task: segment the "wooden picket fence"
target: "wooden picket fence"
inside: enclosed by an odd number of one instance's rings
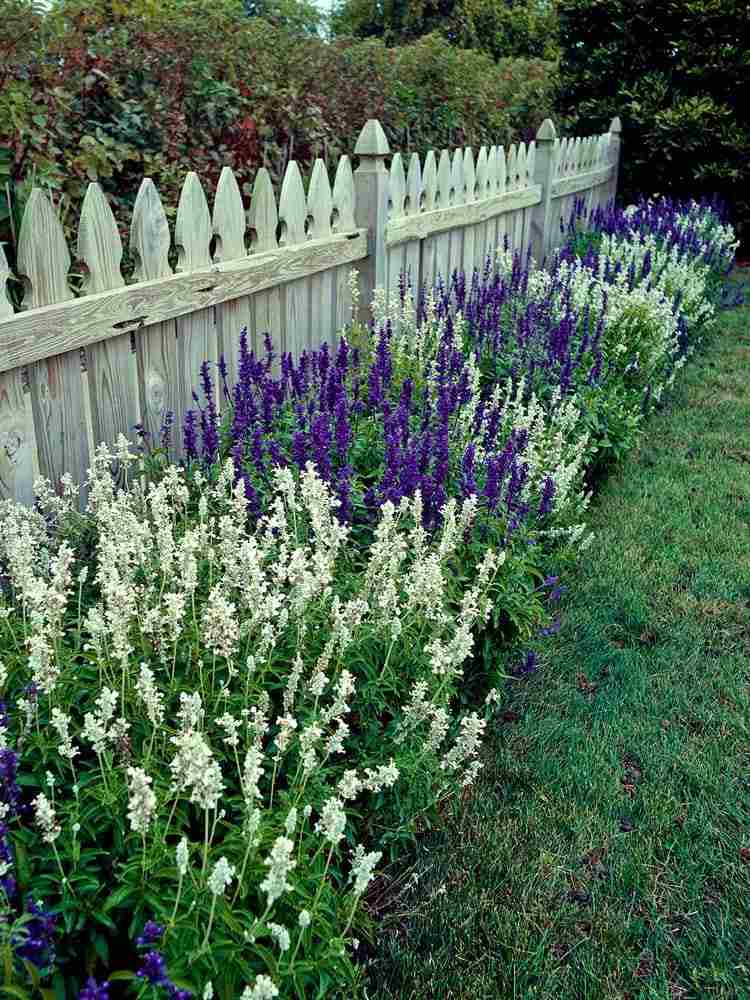
[[[173,239],[158,192],[149,177],[141,183],[129,231],[129,251],[136,265],[128,284],[121,275],[122,244],[116,222],[99,183],[90,183],[81,211],[75,259],[85,264],[86,276],[77,296],[68,282],[72,259],[59,219],[45,192],[35,188],[26,206],[17,244],[17,270],[25,288],[21,311],[15,313],[5,288],[11,272],[0,244],[0,496],[31,503],[35,478],[41,474],[58,486],[64,474],[83,484],[95,444],[113,444],[121,432],[133,441],[138,423],[156,438],[170,410],[177,429],[190,406],[202,362],[226,358],[230,381],[236,373],[240,329],[247,327],[253,346],[268,331],[277,351],[295,354],[333,340],[351,317],[350,269],[357,268],[362,301],[368,303],[376,286],[395,292],[400,274],[407,270],[414,288],[449,276],[456,268],[472,272],[507,238],[512,248],[542,259],[560,242],[560,219],[567,218],[575,198],[585,198],[588,207],[606,204],[616,194],[621,124],[615,118],[607,134],[559,141],[552,122],[547,119],[530,145],[435,152],[405,160],[391,151],[379,122],[368,121],[355,146],[357,169],[342,155],[332,185],[323,161],[314,164],[306,192],[297,162],[289,162],[277,200],[268,171],[258,170],[247,212],[232,170],[222,169],[211,212],[198,175],[188,172],[178,204]],[[178,254],[174,273],[168,259],[172,246]]]

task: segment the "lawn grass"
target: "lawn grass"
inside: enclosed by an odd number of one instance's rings
[[[602,485],[589,519],[597,539],[563,582],[562,629],[546,642],[541,672],[512,688],[504,718],[490,735],[482,774],[472,796],[445,830],[422,841],[413,867],[387,872],[369,902],[381,922],[368,973],[366,996],[384,1000],[518,998],[665,1000],[750,997],[750,308],[725,312],[705,351],[691,362],[665,410],[650,419],[641,445]]]

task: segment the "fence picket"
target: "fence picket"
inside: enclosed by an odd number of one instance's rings
[[[72,350],[32,364],[27,368],[40,473],[58,487],[61,475],[69,473],[78,484],[84,484],[90,457],[90,432],[85,420],[85,433],[81,433],[81,416],[89,413],[87,386],[83,376],[80,351]],[[71,260],[61,224],[49,200],[40,189],[35,188],[29,198],[23,217],[19,236],[17,257],[19,274],[25,278],[24,309],[31,310],[74,298],[67,278]]]
[[[488,152],[486,146],[481,146],[477,156],[476,167],[476,182],[477,196],[480,201],[490,197],[488,167]],[[477,265],[481,271],[484,266],[487,250],[487,240],[490,223],[485,222],[475,226],[476,238],[476,255]]]
[[[463,232],[463,250],[462,267],[465,273],[466,284],[470,286],[474,269],[476,265],[476,227],[472,225],[462,226]],[[469,204],[477,201],[476,182],[476,172],[473,151],[470,147],[466,147],[463,152],[463,174],[465,198],[465,203]]]
[[[314,164],[309,187],[307,200],[309,221],[308,236],[313,239],[320,239],[330,237],[332,230],[332,192],[325,162],[318,157]],[[310,316],[311,332],[311,347],[324,340],[332,341],[332,326],[334,322],[334,305],[333,298],[334,274],[329,269],[314,275],[309,279],[311,302]]]
[[[138,439],[134,428],[141,420],[137,367],[130,332],[90,346],[86,351],[87,373],[91,414],[91,422],[94,447],[104,442],[112,447],[121,433],[134,442]],[[122,243],[113,213],[99,184],[90,182],[84,199],[79,226],[77,253],[88,269],[83,290],[85,294],[93,294],[124,286],[124,280],[121,273]]]
[[[356,227],[354,215],[354,180],[349,156],[342,155],[339,159],[334,180],[332,203],[332,232],[352,232]],[[352,300],[349,279],[349,267],[340,266],[335,269],[335,307],[334,322],[336,332],[341,331],[351,320]]]
[[[521,254],[525,254],[528,238],[528,209],[519,209],[514,214],[514,231],[516,247]],[[519,190],[527,186],[526,176],[527,170],[526,162],[527,158],[526,147],[522,141],[517,148],[516,165],[516,186]]]
[[[424,164],[421,174],[421,182],[422,192],[418,212],[429,212],[435,210],[438,192],[437,167],[437,162],[434,150],[429,150],[425,157]],[[432,288],[436,280],[437,268],[436,241],[437,237],[431,235],[422,240],[420,266],[420,281],[425,287],[425,294]]]
[[[406,182],[401,153],[397,152],[393,155],[389,172],[388,189],[389,219],[398,219],[404,216],[404,206],[406,195]],[[400,244],[387,250],[387,278],[386,291],[389,299],[398,295],[400,275],[404,269],[405,265],[404,245]]]
[[[251,253],[263,253],[277,248],[278,214],[276,200],[271,179],[267,169],[263,166],[256,175],[251,196],[249,216]],[[275,287],[266,291],[258,293],[254,296],[254,326],[248,329],[251,344],[256,351],[262,351],[261,339],[265,333],[269,335],[277,355],[286,350],[286,344],[282,292],[280,287]]]
[[[412,153],[409,163],[406,185],[405,213],[409,215],[415,215],[420,213],[422,209],[422,180],[420,159],[418,153]],[[421,279],[421,250],[420,241],[412,240],[405,243],[405,266],[411,286],[413,298],[416,300]]]
[[[141,412],[144,426],[155,443],[169,412],[175,416],[177,409],[177,359],[176,320],[153,324],[135,333],[135,338]],[[137,194],[131,223],[129,247],[135,262],[134,277],[136,281],[150,281],[169,276],[173,273],[168,260],[170,245],[170,231],[163,205],[151,178],[144,178]]]
[[[227,166],[223,166],[217,186],[212,217],[212,228],[215,244],[213,257],[215,262],[243,259],[247,254],[245,242],[246,218],[241,193],[234,172]],[[216,308],[216,331],[218,356],[224,358],[227,372],[227,379],[230,386],[235,383],[238,373],[239,341],[240,330],[253,326],[253,307],[252,296],[245,295],[221,303]],[[219,392],[220,407],[224,405],[223,393],[220,387]]]
[[[38,462],[30,395],[24,388],[23,369],[15,368],[0,375],[0,499],[9,498],[25,504],[31,504],[33,500],[33,481],[38,472]],[[11,274],[3,248],[0,243],[0,320],[13,316],[13,308],[6,291],[6,284]]]
[[[441,153],[438,165],[437,176],[437,185],[436,208],[446,208],[453,204],[451,193],[451,163],[449,151],[444,148]],[[450,279],[450,232],[444,232],[435,237],[436,277],[440,276],[447,284]]]
[[[193,392],[198,390],[201,364],[207,360],[216,363],[218,351],[214,306],[197,310],[176,320],[177,342],[177,400],[176,419],[178,426],[182,426],[186,412],[194,408]],[[186,176],[178,204],[175,226],[175,245],[178,256],[176,268],[177,272],[207,269],[211,266],[210,247],[213,233],[210,214],[205,194],[197,174],[191,170]],[[214,385],[214,402],[218,402],[218,394]],[[210,285],[210,274],[205,278]]]
[[[296,161],[290,161],[284,175],[279,202],[279,220],[281,227],[280,246],[290,246],[305,242],[306,238],[305,228],[307,208],[302,178]],[[297,357],[309,346],[309,316],[310,312],[309,287],[306,279],[286,283],[283,290],[285,305],[286,350]]]
[[[459,148],[454,151],[451,161],[451,204],[455,206],[466,204],[466,196],[463,165],[464,161],[463,150]],[[452,229],[449,234],[450,241],[449,260],[449,277],[452,278],[454,272],[463,268],[463,247],[464,229]]]

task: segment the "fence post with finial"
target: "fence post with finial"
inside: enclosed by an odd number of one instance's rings
[[[358,227],[367,229],[368,257],[358,264],[360,295],[364,316],[368,316],[374,288],[385,287],[387,278],[386,271],[385,230],[388,211],[388,186],[389,176],[384,160],[390,153],[388,140],[378,120],[370,118],[363,128],[357,141],[354,152],[359,158],[359,164],[354,173],[355,197],[355,219]]]
[[[552,190],[555,177],[556,157],[556,132],[553,122],[549,118],[544,120],[536,135],[533,182],[541,186],[541,202],[533,207],[531,222],[531,245],[533,257],[540,266],[551,248],[553,236]]]

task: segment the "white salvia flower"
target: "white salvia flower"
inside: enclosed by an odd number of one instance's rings
[[[182,878],[186,875],[188,867],[189,857],[188,843],[187,838],[183,836],[176,847],[176,864],[179,876]]]
[[[373,876],[375,867],[382,858],[382,852],[372,852],[366,854],[363,846],[358,844],[353,854],[351,876],[354,882],[354,891],[357,896],[362,895],[366,889]]]
[[[226,597],[221,586],[217,585],[210,591],[202,616],[202,638],[207,648],[215,655],[229,660],[236,651],[239,638],[239,625],[236,605]]]
[[[290,715],[284,715],[277,718],[276,725],[280,728],[274,740],[274,744],[277,750],[276,759],[278,760],[287,748],[294,732],[297,727],[297,720]]]
[[[296,828],[297,820],[297,809],[292,806],[287,816],[285,823],[285,830],[288,837],[292,837]]]
[[[180,707],[178,711],[178,717],[183,731],[199,728],[205,715],[200,694],[197,692],[190,694],[186,692],[181,692],[180,697]]]
[[[286,927],[272,922],[268,922],[267,926],[279,949],[282,953],[288,950],[290,946],[290,937],[289,932]]]
[[[269,976],[262,974],[257,977],[253,987],[246,986],[241,995],[241,1000],[272,1000],[279,996],[279,991]]]
[[[0,660],[0,692],[3,690],[7,681],[8,673],[7,668],[4,663]]]
[[[208,879],[207,885],[211,893],[215,896],[223,895],[226,889],[230,884],[236,873],[236,869],[229,864],[226,857],[222,856],[216,863]]]
[[[141,663],[139,675],[135,685],[136,692],[145,705],[147,717],[153,726],[160,726],[164,718],[164,711],[163,696],[156,686],[153,672],[146,663]]]
[[[262,752],[256,747],[251,747],[247,752],[245,757],[242,778],[243,795],[247,803],[252,803],[257,798],[261,798],[262,796],[259,788],[259,784],[264,772],[262,765],[263,757]]]
[[[341,799],[345,801],[355,799],[362,788],[362,783],[355,769],[350,769],[345,771],[337,786],[337,790]]]
[[[322,729],[315,723],[313,723],[302,731],[299,738],[303,771],[306,775],[316,768],[318,761],[316,750],[316,745],[319,741],[322,735]]]
[[[272,905],[283,893],[291,890],[292,886],[286,880],[288,875],[296,866],[296,861],[290,859],[295,847],[293,841],[284,836],[280,836],[275,841],[269,856],[264,863],[269,869],[268,876],[261,882],[260,887],[267,895],[268,906]]]
[[[211,981],[209,981],[204,988],[202,996],[202,1000],[213,1000],[214,995],[214,991],[213,986]]]
[[[57,839],[61,832],[61,826],[57,821],[55,811],[51,803],[43,793],[39,793],[32,803],[35,813],[35,820],[42,833],[42,838],[44,842],[51,844]]]
[[[461,720],[460,727],[460,733],[454,745],[445,756],[441,762],[441,769],[453,772],[464,762],[475,756],[479,750],[482,736],[486,727],[486,721],[479,718],[475,712]]]
[[[310,926],[311,920],[311,914],[306,908],[300,911],[298,918],[298,923],[300,927],[304,929]]]
[[[72,762],[76,756],[80,753],[79,749],[74,745],[69,733],[70,718],[63,713],[59,708],[55,707],[51,709],[51,725],[58,735],[60,739],[60,745],[57,750],[60,756]]]
[[[241,725],[240,721],[235,719],[231,714],[227,713],[216,720],[218,725],[224,730],[225,734],[222,741],[227,745],[233,748],[237,747],[239,743],[239,729]]]
[[[157,802],[155,794],[151,788],[152,778],[145,773],[141,768],[130,767],[127,769],[129,802],[128,807],[128,817],[133,831],[145,836],[155,813]]]
[[[107,732],[107,727],[113,717],[119,695],[114,690],[104,687],[95,703],[98,711],[94,713],[85,713],[82,734],[84,738],[91,743],[97,755],[101,755],[104,751],[111,734]]]
[[[173,791],[181,791],[191,789],[190,801],[196,803],[203,809],[215,809],[224,787],[221,770],[208,745],[200,733],[196,731],[189,730],[171,738],[171,742],[178,747],[178,752],[169,765],[174,780]]]
[[[319,820],[315,827],[315,831],[322,834],[325,840],[335,846],[343,837],[346,825],[346,816],[341,800],[336,797],[331,797],[324,803]]]
[[[312,813],[312,807],[310,804],[306,804],[303,810],[303,815],[305,819],[309,819]]]
[[[381,765],[374,769],[366,768],[365,771],[366,777],[363,783],[363,787],[376,793],[380,792],[383,787],[392,787],[395,783],[399,775],[399,771],[392,760],[386,765]]]

